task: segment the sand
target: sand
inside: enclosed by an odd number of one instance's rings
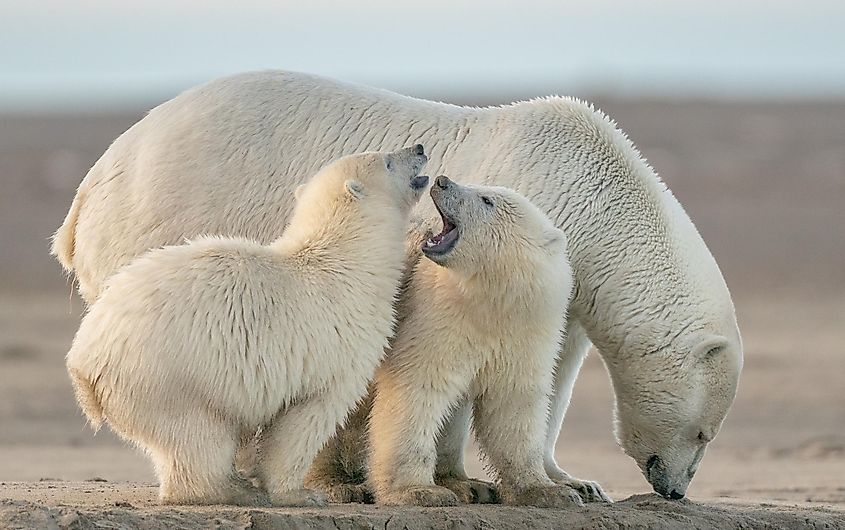
[[[146,459],[105,429],[94,437],[75,405],[62,363],[83,308],[47,251],[49,234],[61,223],[80,178],[114,138],[141,115],[0,116],[0,486],[0,528],[35,527],[111,528],[242,527],[269,528],[439,527],[472,528],[555,527],[582,528],[845,528],[845,346],[845,149],[845,104],[777,105],[605,101],[599,103],[620,122],[685,205],[720,264],[734,296],[745,347],[745,366],[735,406],[706,456],[684,502],[670,502],[655,497],[633,462],[618,450],[612,435],[612,394],[599,356],[592,353],[583,368],[557,449],[558,460],[571,474],[599,481],[618,502],[612,506],[549,510],[485,506],[444,509],[392,509],[353,505],[314,510],[246,509],[228,507],[160,508],[154,505],[154,477]],[[483,470],[471,448],[467,458],[472,474],[483,477]]]

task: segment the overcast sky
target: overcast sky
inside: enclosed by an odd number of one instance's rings
[[[299,70],[385,87],[416,95],[434,96],[562,93],[589,96],[594,94],[650,97],[845,98],[845,1],[719,0],[685,2],[681,0],[609,1],[604,0],[562,1],[374,1],[166,0],[125,1],[107,0],[0,0],[0,108],[92,107],[155,102],[189,86],[232,72],[266,68]]]

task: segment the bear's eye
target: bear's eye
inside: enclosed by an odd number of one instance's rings
[[[705,355],[705,358],[712,358],[714,357],[722,350],[723,346],[719,345],[710,349]]]
[[[493,207],[494,205],[493,200],[486,196],[482,196],[481,198],[484,204],[489,207]]]

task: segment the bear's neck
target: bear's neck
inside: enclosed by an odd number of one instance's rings
[[[473,313],[482,316],[494,313],[500,316],[510,314],[515,318],[526,316],[526,312],[543,311],[547,309],[537,302],[547,300],[549,291],[562,291],[563,276],[555,273],[549,263],[530,256],[523,255],[514,257],[508,263],[498,262],[483,262],[471,270],[462,270],[438,265],[425,258],[419,263],[420,273],[430,277],[429,283],[437,286],[434,295],[457,296],[461,300],[460,309],[471,317]],[[555,299],[551,305],[555,306],[563,303]]]
[[[401,276],[404,260],[405,225],[408,221],[397,208],[381,207],[365,211],[360,210],[352,211],[345,208],[326,209],[321,216],[294,217],[283,235],[270,245],[281,257],[293,266],[294,270],[302,270],[314,281],[320,282],[328,288],[333,285],[354,286],[362,292],[384,300],[393,300]]]

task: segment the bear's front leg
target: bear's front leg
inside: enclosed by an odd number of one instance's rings
[[[461,394],[460,388],[433,377],[435,370],[394,370],[388,361],[379,372],[376,379],[377,390],[370,418],[370,480],[374,488],[377,503],[393,505],[449,506],[459,504],[459,499],[451,490],[434,484],[433,477],[437,455],[436,440],[438,429],[451,404],[458,400]]]
[[[343,392],[338,390],[324,392],[290,407],[278,415],[269,426],[262,431],[259,442],[259,459],[258,470],[262,483],[266,488],[274,505],[279,506],[326,506],[325,494],[305,488],[304,479],[307,471],[318,452],[336,431],[337,427],[344,419],[359,395],[352,396],[353,392]]]
[[[437,441],[437,460],[434,478],[436,484],[447,488],[456,494],[461,502],[468,504],[475,503],[481,504],[498,502],[498,492],[495,484],[477,479],[471,479],[466,475],[464,463],[464,453],[467,442],[472,420],[472,403],[466,399],[455,408],[443,426]]]
[[[567,327],[566,340],[558,358],[555,374],[554,388],[548,420],[544,457],[546,473],[554,483],[570,487],[577,491],[585,502],[613,502],[597,482],[574,478],[558,466],[555,459],[555,446],[567,410],[578,373],[590,347],[590,342],[583,327],[576,319],[569,319]]]
[[[512,377],[502,374],[489,374],[484,391],[476,400],[474,414],[475,431],[482,451],[499,479],[499,495],[503,504],[536,506],[546,508],[580,506],[584,504],[578,494],[569,487],[555,484],[547,475],[544,468],[543,447],[546,429],[546,413],[549,404],[548,389],[549,385],[543,384],[545,377],[540,374],[532,374],[525,377]]]

